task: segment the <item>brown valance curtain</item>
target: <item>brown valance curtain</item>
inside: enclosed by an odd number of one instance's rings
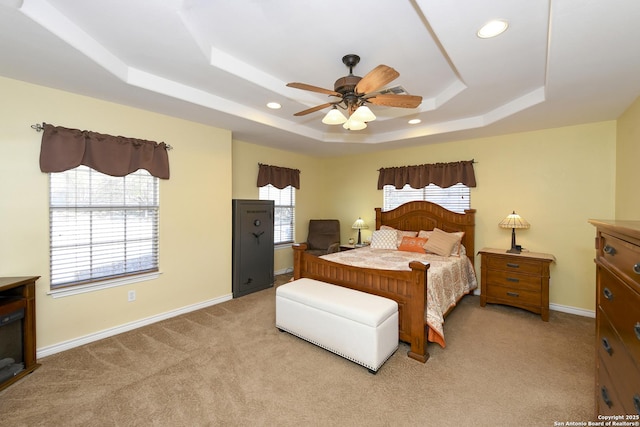
[[[259,169],[258,173],[257,186],[260,187],[270,184],[279,189],[283,189],[290,185],[297,189],[300,189],[300,171],[297,169],[293,169],[282,167],[267,165],[263,164],[259,164]]]
[[[44,124],[44,131],[41,142],[40,167],[42,172],[60,172],[75,168],[80,165],[85,165],[104,174],[120,177],[125,176],[140,169],[145,169],[153,176],[163,179],[169,179],[169,167],[167,147],[163,142],[159,143],[151,141],[125,137],[107,135],[94,132],[67,128]]]
[[[379,169],[378,190],[382,189],[386,185],[394,185],[396,189],[401,189],[407,184],[416,189],[422,188],[430,184],[434,184],[442,188],[446,188],[456,184],[461,183],[469,187],[476,187],[476,181],[473,166],[474,160],[464,161],[446,163],[427,164],[412,166],[408,166],[384,168]]]

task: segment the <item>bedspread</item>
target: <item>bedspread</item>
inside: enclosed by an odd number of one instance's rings
[[[436,342],[445,348],[444,331],[443,327],[445,314],[465,295],[477,288],[477,281],[474,269],[468,257],[463,255],[459,257],[443,257],[433,254],[425,254],[387,249],[373,249],[369,247],[364,247],[353,250],[338,252],[320,257],[330,261],[357,267],[393,270],[405,270],[410,271],[409,262],[414,261],[428,262],[430,266],[427,272],[427,302],[425,312],[425,321],[429,327],[428,341]]]

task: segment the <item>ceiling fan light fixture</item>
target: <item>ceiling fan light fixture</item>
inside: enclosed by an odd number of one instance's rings
[[[340,111],[334,106],[325,116],[322,120],[322,123],[330,125],[338,125],[343,124],[348,121],[344,114]]]
[[[355,131],[364,129],[367,127],[367,123],[351,118],[349,118],[343,125],[343,129],[351,130]]]
[[[365,104],[359,106],[351,116],[351,119],[362,122],[369,122],[373,121],[377,118],[373,113]]]
[[[500,19],[496,19],[488,22],[484,25],[478,30],[477,35],[480,38],[491,38],[503,33],[505,31],[506,31],[509,25],[507,21]]]

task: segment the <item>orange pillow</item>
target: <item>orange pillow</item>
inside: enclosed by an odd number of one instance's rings
[[[424,246],[428,239],[424,238],[414,237],[410,237],[407,236],[403,237],[400,245],[397,250],[404,251],[408,251],[412,252],[425,253]]]

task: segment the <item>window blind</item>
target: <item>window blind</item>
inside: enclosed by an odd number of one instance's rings
[[[279,189],[270,184],[259,188],[259,200],[274,200],[274,244],[285,244],[294,242],[295,218],[295,190],[293,186],[288,186],[283,189]]]
[[[114,177],[103,174],[84,165],[68,171],[50,174],[50,261],[52,289],[140,273],[158,271],[158,219],[159,203],[158,178],[153,177],[145,170],[139,170],[124,177]]]
[[[454,212],[463,213],[465,209],[470,209],[470,188],[463,184],[459,183],[450,187],[442,188],[432,184],[422,188],[415,189],[406,184],[402,189],[397,189],[392,185],[385,185],[383,188],[383,211],[389,211],[409,201],[422,200],[432,202],[442,206]]]

